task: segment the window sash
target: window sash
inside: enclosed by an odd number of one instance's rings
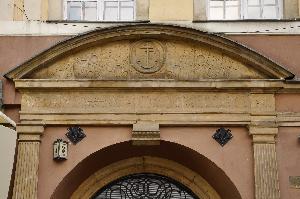
[[[213,5],[212,7],[211,2],[213,1],[209,0],[207,2],[208,7],[207,11],[208,15],[208,19],[210,20],[214,20],[211,15],[211,10],[215,8],[223,9],[222,10],[222,17],[216,20],[227,20],[228,18],[227,16],[226,18],[229,9],[232,8],[237,8],[237,17],[231,18],[234,19],[240,19],[241,17],[241,1],[239,0],[221,0],[218,2],[223,2],[222,5],[218,6]],[[234,5],[230,4],[228,5],[227,1],[228,2],[234,2],[234,1],[238,3]]]
[[[80,16],[80,20],[85,20],[85,16],[86,16],[85,12],[87,7],[85,6],[85,2],[95,2],[96,4],[96,20],[99,21],[134,21],[136,18],[136,0],[64,0],[64,19],[69,21],[70,17],[70,13],[71,7],[69,6],[70,2],[76,2],[81,3]],[[107,8],[112,8],[115,6],[105,6],[106,2],[107,4],[109,2],[116,2],[117,4],[117,17],[113,20],[109,19],[105,19],[105,13]],[[123,17],[122,18],[122,13],[126,12],[126,10],[130,12],[130,14],[128,14]],[[132,9],[132,13],[128,10]],[[129,3],[127,6],[125,2]]]
[[[249,16],[249,8],[259,8],[259,17],[258,15],[257,19],[280,19],[282,14],[281,7],[281,1],[279,0],[274,0],[274,3],[263,3],[267,0],[258,0],[258,4],[256,5],[251,5],[248,4],[248,0],[246,0],[246,4],[247,3],[244,9],[244,18],[247,19],[252,19]],[[275,7],[275,17],[264,17],[264,14],[266,10],[267,7]]]
[[[254,5],[255,4],[249,4],[249,0],[240,0],[238,4],[239,5],[226,5],[227,0],[221,0],[218,2],[224,2],[218,6],[212,5],[211,0],[207,0],[207,14],[208,20],[229,20],[226,16],[226,12],[231,8],[239,6],[238,16],[237,18],[233,18],[238,20],[241,19],[280,19],[282,16],[282,1],[280,0],[274,0],[274,3],[270,3],[270,0],[258,0],[258,4]],[[213,18],[211,11],[215,8],[217,8],[221,9],[222,7],[222,18],[217,18],[219,19]],[[249,8],[259,8],[259,16],[255,17],[250,17]],[[267,17],[266,15],[268,7],[269,9],[273,8],[275,10],[274,17]]]
[[[109,8],[117,8],[117,17],[116,15],[117,21],[128,21],[135,20],[136,13],[136,9],[135,0],[101,0],[100,7],[100,14],[101,12],[100,20],[107,21],[113,21],[110,19],[106,19],[105,17],[106,9]],[[126,8],[132,8],[133,10],[132,16],[133,16],[131,20],[127,19],[127,20],[122,19],[121,16],[122,8],[124,8],[123,11]],[[106,6],[106,2],[115,2],[117,3],[116,6]],[[122,6],[122,2],[132,2],[132,6]]]

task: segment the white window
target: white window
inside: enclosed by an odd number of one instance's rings
[[[280,17],[280,5],[279,0],[247,0],[247,4],[245,12],[246,18],[255,19],[279,19]]]
[[[103,10],[102,14],[103,20],[112,21],[127,21],[134,20],[135,12],[135,4],[134,0],[104,0],[102,1],[103,5]]]
[[[240,17],[240,1],[238,0],[210,0],[209,3],[209,19],[214,19],[218,20],[227,19],[239,19]]]
[[[94,21],[98,20],[109,21],[131,21],[135,20],[135,0],[65,0],[64,16],[66,20],[81,20]]]
[[[86,20],[93,21],[97,20],[97,1],[66,1],[66,10],[67,10],[66,14],[66,19],[71,20]]]
[[[208,20],[226,20],[247,19],[279,19],[281,16],[281,0],[208,0]]]

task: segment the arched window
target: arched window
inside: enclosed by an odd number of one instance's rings
[[[153,174],[146,173],[144,174],[135,174],[124,177],[121,178],[112,182],[105,187],[99,190],[91,199],[200,199],[194,194],[186,187],[178,182],[164,176]]]
[[[208,20],[227,20],[248,19],[277,19],[281,18],[281,0],[208,0]]]
[[[64,18],[67,20],[76,20],[97,21],[131,21],[135,20],[135,0],[65,0],[64,13]]]

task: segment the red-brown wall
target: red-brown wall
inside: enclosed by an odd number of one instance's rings
[[[84,165],[90,171],[106,166],[101,164],[109,159],[120,160],[127,157],[146,155],[151,155],[171,159],[184,165],[199,173],[203,177],[215,188],[224,199],[239,198],[233,195],[232,189],[226,183],[226,179],[222,178],[225,174],[237,188],[243,198],[248,199],[254,199],[254,184],[252,140],[248,133],[246,128],[230,127],[234,138],[222,148],[212,137],[217,128],[215,127],[161,127],[161,138],[163,142],[160,146],[152,147],[141,147],[133,146],[129,143],[125,148],[120,147],[114,153],[104,157],[97,165]],[[68,173],[72,171],[80,162],[92,154],[100,150],[106,150],[105,147],[116,145],[118,142],[122,147],[121,143],[128,142],[131,138],[132,127],[82,127],[87,136],[81,142],[76,145],[70,145],[69,150],[68,160],[58,163],[52,160],[53,143],[55,139],[62,138],[66,139],[65,134],[67,131],[67,127],[47,127],[42,138],[40,153],[39,175],[38,186],[38,198],[49,198],[55,189]],[[193,154],[199,154],[211,161],[213,165],[211,165],[200,160]],[[195,151],[183,154],[184,148]],[[173,143],[179,146],[178,148],[166,143]],[[212,170],[215,164],[220,170]],[[78,179],[68,183],[77,183]],[[90,164],[95,164],[96,160]],[[70,186],[68,189],[72,190]]]

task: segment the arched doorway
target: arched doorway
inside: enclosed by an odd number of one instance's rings
[[[208,198],[213,199],[229,199],[233,198],[238,199],[242,198],[237,188],[225,172],[210,160],[197,152],[185,146],[174,143],[162,141],[160,145],[156,146],[134,146],[129,142],[125,142],[112,145],[97,151],[86,158],[64,177],[60,184],[56,188],[51,197],[53,199],[60,199],[69,198],[73,199],[92,198],[100,190],[119,180],[131,175],[148,173],[166,177],[176,184],[180,184],[186,187],[200,199],[204,199]]]
[[[86,179],[76,190],[72,195],[70,199],[104,199],[123,199],[122,194],[128,195],[124,198],[133,199],[139,198],[150,199],[158,199],[162,198],[169,199],[220,199],[219,195],[208,182],[197,173],[182,165],[173,161],[162,158],[147,156],[141,156],[122,160],[109,165],[99,170]],[[157,187],[158,185],[162,187],[165,185],[171,186],[171,190],[162,189]],[[113,197],[106,197],[106,194],[110,195],[114,193]],[[160,195],[155,196],[154,192],[160,192]],[[139,197],[136,195],[144,195],[144,197]],[[148,188],[153,189],[150,193]],[[130,181],[131,185],[127,185]],[[125,190],[129,192],[121,192]]]

